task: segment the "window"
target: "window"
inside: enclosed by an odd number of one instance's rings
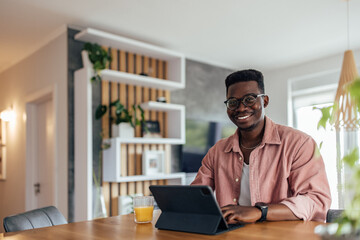
[[[290,107],[289,112],[291,113],[290,118],[290,123],[293,127],[302,131],[313,137],[319,148],[321,144],[320,152],[323,158],[332,196],[332,201],[331,208],[335,209],[339,208],[339,196],[341,200],[341,192],[339,195],[339,186],[338,179],[342,176],[337,174],[342,172],[337,166],[336,133],[335,131],[331,131],[329,125],[326,130],[324,128],[317,129],[317,125],[321,116],[321,112],[318,110],[314,110],[314,107],[320,108],[332,105],[335,97],[339,73],[335,72],[310,76],[300,79],[290,80],[289,85]]]

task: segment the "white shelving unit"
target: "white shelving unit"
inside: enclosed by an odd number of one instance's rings
[[[108,46],[130,52],[163,60],[168,61],[168,74],[169,80],[165,80],[144,76],[110,70],[106,70],[102,71],[102,77],[107,80],[132,84],[145,86],[167,90],[185,89],[185,59],[184,55],[176,52],[131,39],[126,38],[113,34],[97,30],[91,28],[87,28],[75,35],[75,39],[80,41],[87,42],[96,43],[100,45]]]
[[[92,220],[92,175],[93,171],[92,164],[93,159],[92,148],[92,90],[90,79],[92,76],[92,64],[89,62],[87,53],[83,50],[82,55],[84,68],[75,71],[75,173],[75,221]],[[110,81],[131,84],[172,91],[185,88],[185,59],[183,55],[166,49],[90,28],[87,28],[75,35],[76,40],[95,43],[154,58],[164,60],[168,62],[168,80],[160,79],[144,76],[111,70],[103,70],[100,75],[105,79]],[[185,143],[185,106],[167,103],[148,102],[142,104],[143,109],[168,112],[167,122],[169,138],[140,138],[124,139],[118,138],[108,139],[112,147],[104,152],[104,181],[117,182],[128,182],[167,179],[171,182],[177,182],[183,184],[186,176],[182,173],[178,173],[150,176],[132,176],[124,177],[120,176],[120,172],[121,154],[120,150],[121,144],[131,143],[156,144],[181,144]]]

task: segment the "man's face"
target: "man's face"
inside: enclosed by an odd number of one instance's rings
[[[268,104],[269,99],[266,95],[264,96],[260,96],[256,98],[254,105],[250,106],[245,106],[242,102],[236,109],[232,110],[227,109],[227,113],[230,119],[240,130],[245,131],[250,131],[256,128],[260,123],[264,121],[265,112],[263,108],[266,108]],[[228,88],[227,99],[232,98],[240,99],[247,95],[252,94],[256,95],[261,94],[260,90],[256,81],[249,81],[245,82],[239,82],[232,85]]]

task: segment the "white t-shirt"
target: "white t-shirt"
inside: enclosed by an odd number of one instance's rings
[[[239,205],[246,206],[251,206],[250,188],[249,185],[249,165],[247,165],[244,161],[242,171],[241,183],[240,188]]]

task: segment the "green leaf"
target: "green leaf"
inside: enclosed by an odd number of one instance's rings
[[[343,162],[345,163],[352,168],[354,167],[356,163],[359,158],[359,150],[357,147],[353,149],[351,153],[343,157]]]
[[[328,122],[330,123],[332,116],[331,118],[332,109],[333,111],[333,106],[334,105],[322,108],[313,107],[313,109],[317,109],[321,111],[322,115],[322,116],[318,123],[317,127],[319,130],[322,126],[325,130]]]
[[[96,110],[95,115],[95,119],[97,119],[97,120],[101,118],[106,112],[107,110],[107,106],[103,105],[99,105]]]

